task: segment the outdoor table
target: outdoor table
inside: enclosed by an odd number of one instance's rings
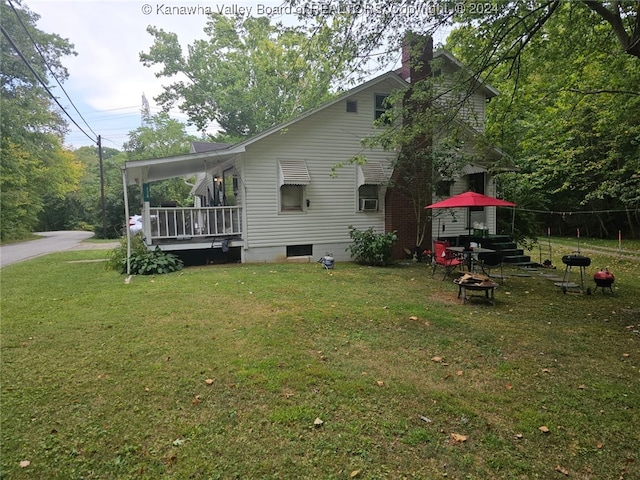
[[[484,292],[483,298],[487,300],[491,305],[495,304],[494,296],[495,288],[499,286],[499,284],[489,280],[485,280],[479,283],[465,282],[462,277],[453,281],[459,287],[458,298],[462,296],[464,305],[472,295],[468,295],[468,291],[475,291]],[[478,296],[477,294],[472,296]]]
[[[467,266],[469,272],[473,271],[473,257],[478,254],[485,253],[494,253],[496,250],[480,247],[472,247],[471,249],[467,249],[461,246],[448,246],[447,250],[460,254],[464,257],[464,262]]]

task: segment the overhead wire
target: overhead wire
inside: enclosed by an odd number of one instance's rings
[[[62,105],[56,96],[51,91],[49,87],[35,70],[28,60],[16,44],[13,39],[0,23],[0,30],[9,43],[37,80],[62,111],[83,134],[94,143],[99,144],[98,139],[90,136],[76,121]],[[96,133],[89,128],[94,134]]]
[[[45,65],[66,97],[69,101],[71,105],[77,113],[87,127],[94,135],[97,139],[98,134],[93,130],[79,111],[74,103],[64,88],[62,84],[49,64],[41,50],[28,29],[20,17],[20,16],[12,2],[12,0],[7,0],[12,9],[16,17],[30,39],[36,50],[42,59]]]

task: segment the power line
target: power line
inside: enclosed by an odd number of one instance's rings
[[[98,136],[95,132],[87,122],[79,111],[74,103],[71,99],[52,69],[26,26],[20,17],[18,13],[11,0],[8,0],[9,4],[11,7],[16,17],[30,39],[36,50],[42,59],[44,63],[47,68],[74,109],[78,114],[88,128],[94,135],[97,139]],[[65,112],[68,116],[70,115]]]
[[[61,104],[57,98],[53,95],[48,86],[41,78],[31,65],[27,59],[17,46],[11,37],[1,24],[0,29],[7,40],[22,60],[49,95],[56,103],[62,111],[82,133],[94,143],[97,143],[97,140],[91,137],[71,116]]]

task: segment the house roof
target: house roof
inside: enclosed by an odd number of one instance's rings
[[[468,67],[463,64],[452,54],[447,50],[443,48],[434,51],[434,59],[442,58],[447,61],[458,69],[466,71],[470,74],[481,90],[490,98],[492,98],[499,95],[499,91],[479,77],[479,76],[470,72]]]
[[[222,146],[223,144],[207,144],[221,146],[206,151],[207,142],[196,142],[202,143],[203,151],[178,156],[126,162],[122,168],[125,173],[127,184],[138,184],[182,176],[193,175],[205,171],[213,166],[228,160],[246,151],[246,147],[273,134],[278,133],[296,123],[338,103],[345,99],[377,84],[389,80],[397,83],[399,88],[407,88],[408,84],[394,72],[389,71],[376,77],[339,95],[318,107],[307,111],[287,122],[275,126],[234,145]]]
[[[277,125],[234,145],[222,143],[192,142],[192,153],[178,156],[147,160],[126,162],[122,168],[128,184],[138,184],[182,176],[192,176],[202,172],[220,163],[230,160],[237,155],[245,152],[247,147],[275,133],[279,133],[292,125],[340,102],[370,87],[388,80],[397,83],[398,87],[404,89],[408,88],[409,84],[394,71],[388,71],[341,94],[318,107],[307,111],[296,117],[282,124]],[[442,48],[434,52],[434,59],[441,57],[459,69],[466,67],[461,63],[449,52]],[[490,97],[498,95],[498,91],[486,83],[475,77],[481,89]]]
[[[227,143],[209,142],[191,142],[191,153],[200,153],[219,150],[226,149],[232,145]]]

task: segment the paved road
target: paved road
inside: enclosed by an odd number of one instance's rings
[[[101,243],[81,243],[82,241],[92,237],[94,233],[83,231],[53,231],[49,232],[39,232],[35,233],[46,238],[6,245],[0,247],[0,268],[18,262],[39,256],[51,253],[75,249],[108,249],[113,248],[119,244],[117,242]]]

